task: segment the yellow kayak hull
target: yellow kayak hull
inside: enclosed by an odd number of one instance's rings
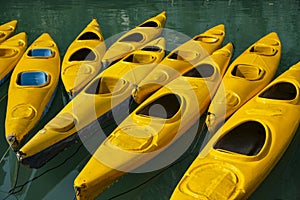
[[[265,178],[280,159],[291,141],[299,125],[300,107],[299,103],[300,71],[300,63],[297,63],[288,70],[273,81],[264,89],[232,115],[224,125],[211,139],[198,156],[186,172],[174,191],[171,199],[176,200],[187,199],[192,200],[201,199],[220,200],[224,199],[229,200],[247,199]]]
[[[0,45],[0,66],[1,64],[0,72],[0,81],[2,82],[7,76],[14,68],[20,59],[23,55],[26,49],[27,45],[27,36],[25,32],[22,32],[6,40],[2,43]]]
[[[161,61],[164,56],[165,38],[158,38],[144,46],[141,50],[137,50],[133,52],[101,73],[90,83],[71,101],[42,129],[28,142],[22,148],[19,153],[22,163],[30,167],[37,168],[41,166],[46,162],[73,142],[80,139],[79,135],[83,137],[93,133],[94,129],[99,129],[103,116],[124,101],[130,97],[132,89]],[[115,113],[114,120],[120,115],[127,115],[126,111]],[[153,48],[153,52],[148,50]]]
[[[198,62],[214,52],[216,50],[220,48],[224,39],[225,35],[224,25],[221,24],[210,29],[201,34],[197,35],[190,40],[176,48],[171,53],[166,56],[157,69],[150,74],[139,84],[137,88],[132,95],[135,101],[139,104],[157,90],[185,72],[190,70]]]
[[[7,140],[14,150],[18,150],[22,140],[27,133],[33,128],[40,119],[48,103],[52,97],[58,83],[60,72],[60,58],[58,49],[55,43],[52,39],[49,34],[45,33],[36,39],[26,51],[16,66],[12,74],[8,92],[8,99],[5,126],[5,133]],[[38,84],[31,79],[38,78],[40,82]]]
[[[4,42],[7,39],[12,36],[15,32],[18,21],[17,20],[13,20],[4,24],[0,25],[0,43]]]
[[[93,19],[84,29],[71,44],[68,48],[66,52],[62,63],[61,76],[62,81],[67,92],[72,96],[76,94],[100,72],[102,66],[101,61],[106,49],[104,39],[100,29],[100,27],[96,19]]]
[[[152,40],[160,36],[163,30],[166,20],[166,12],[161,12],[161,13],[147,20],[133,29],[127,32],[108,48],[102,60],[102,64],[107,67],[121,59],[129,53],[145,45]]]
[[[276,33],[272,32],[262,38],[252,45],[237,58],[232,62],[223,78],[222,83],[211,103],[209,107],[206,122],[208,129],[213,133],[223,124],[225,120],[250,99],[266,86],[273,78],[279,65],[281,54],[281,43]]]
[[[121,176],[133,170],[142,165],[163,151],[194,124],[204,112],[209,104],[211,95],[215,92],[228,65],[231,57],[233,48],[232,44],[228,44],[223,48],[215,52],[209,57],[199,62],[195,65],[195,69],[190,70],[185,74],[175,79],[159,90],[137,107],[113,132],[100,146],[96,151],[93,156],[76,178],[74,184],[77,199],[93,199]],[[164,108],[166,112],[160,112]]]

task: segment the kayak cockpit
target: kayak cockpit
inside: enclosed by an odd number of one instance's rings
[[[250,81],[256,81],[262,79],[265,73],[265,71],[259,67],[257,66],[250,65],[244,64],[237,64],[233,69],[231,73],[234,76],[238,77],[243,78]]]
[[[154,28],[159,26],[157,22],[153,21],[149,21],[147,22],[146,22],[140,25],[139,27],[154,27]]]
[[[75,61],[94,61],[96,59],[96,55],[91,49],[87,48],[84,48],[80,49],[75,52],[70,56],[69,60],[70,62]]]
[[[85,33],[81,35],[78,39],[79,40],[100,40],[100,37],[96,34],[92,32],[85,32]]]
[[[146,64],[153,63],[155,61],[155,57],[153,55],[145,54],[134,53],[132,54],[131,54],[124,59],[122,60],[125,62],[135,63],[140,64]]]
[[[17,84],[20,86],[40,87],[42,87],[46,85],[50,82],[50,77],[47,73],[40,71],[33,71],[29,72],[23,72],[18,75]]]
[[[188,77],[205,78],[208,78],[212,76],[215,72],[215,68],[210,64],[201,64],[199,65],[185,73],[184,75],[183,73],[183,76]]]
[[[297,88],[294,84],[287,82],[280,82],[273,85],[268,88],[258,96],[261,98],[271,99],[278,100],[294,100],[297,96]]]
[[[181,104],[181,100],[178,95],[174,94],[168,94],[161,97],[160,97],[152,102],[141,108],[136,112],[137,115],[148,116],[160,118],[165,119],[169,119],[175,116],[180,110]]]
[[[84,91],[89,94],[104,95],[115,95],[121,92],[123,88],[125,88],[128,83],[124,80],[110,77],[101,77],[93,81],[93,83]]]
[[[131,34],[124,38],[119,41],[121,42],[141,42],[144,38],[144,36],[140,33],[134,33],[132,34]]]
[[[266,131],[264,126],[260,123],[256,121],[247,121],[235,127],[225,134],[222,138],[218,140],[214,146],[214,149],[224,152],[229,152],[236,153],[249,156],[254,156],[258,154],[261,150],[265,143],[266,139]]]
[[[54,57],[55,55],[55,54],[51,49],[45,48],[39,48],[35,49],[29,50],[27,55],[30,57],[43,58],[47,58]]]

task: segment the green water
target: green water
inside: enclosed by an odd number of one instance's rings
[[[298,44],[300,43],[300,20],[298,16],[300,9],[300,1],[239,1],[235,0],[223,1],[219,0],[213,1],[172,0],[164,1],[152,0],[128,1],[89,1],[85,2],[77,0],[51,1],[18,1],[14,0],[6,1],[0,0],[0,24],[16,18],[19,22],[17,32],[25,31],[28,35],[30,45],[41,33],[48,32],[56,42],[59,47],[62,58],[68,46],[88,22],[94,17],[98,19],[105,38],[130,29],[163,10],[167,11],[167,28],[183,33],[191,37],[217,24],[224,23],[226,27],[226,38],[224,43],[231,41],[235,46],[234,58],[254,42],[271,31],[277,31],[283,45],[281,61],[277,76],[300,59]],[[141,174],[129,174],[123,177],[109,189],[99,196],[99,199],[108,199],[117,195],[116,199],[168,199],[181,176],[195,157],[197,150],[191,148],[179,161],[165,169],[154,172]],[[24,187],[22,191],[8,199],[74,199],[73,181],[90,156],[83,147],[74,157],[58,168],[47,173]],[[300,199],[300,174],[298,170],[300,166],[299,152],[299,129],[295,138],[281,160],[264,182],[260,186],[250,199],[285,199],[289,200]],[[39,170],[33,170],[20,166],[19,175],[17,176],[18,167],[14,153],[11,150],[0,164],[0,199],[4,198],[9,190],[15,183],[16,178],[18,178],[17,184],[21,184],[28,180],[61,163],[77,149],[79,145],[75,145],[62,153]],[[0,156],[2,157],[8,146],[4,136],[4,123],[7,98],[8,80],[0,88],[0,121],[1,125],[0,132]],[[53,103],[48,114],[37,126],[35,130],[39,130],[48,121],[63,107],[66,96],[61,83],[60,84]],[[195,148],[199,148],[201,140]]]

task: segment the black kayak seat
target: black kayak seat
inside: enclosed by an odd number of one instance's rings
[[[262,98],[263,98],[279,100],[291,100],[295,99],[297,95],[297,91],[296,87],[292,83],[286,82],[281,82],[273,85],[268,88],[262,93],[258,96]]]
[[[157,99],[145,106],[140,109],[135,113],[138,115],[151,116],[165,119],[169,119],[171,118],[179,111],[181,103],[179,96],[178,96],[174,94],[167,94]],[[165,110],[160,109],[158,108],[162,108]]]
[[[37,71],[35,72],[23,72],[19,75],[18,84],[22,86],[40,86],[45,85],[48,81],[48,77],[46,73],[41,71]]]
[[[256,121],[248,121],[239,125],[228,132],[220,139],[218,140],[214,146],[214,149],[220,150],[224,150],[228,152],[232,152],[240,154],[249,156],[253,156],[258,154],[262,148],[265,142],[266,136],[266,132],[264,126],[260,123]]]
[[[96,34],[92,32],[87,32],[83,34],[77,39],[80,40],[100,40],[99,36]]]
[[[119,41],[121,42],[139,42],[143,40],[144,38],[142,34],[140,33],[135,33],[131,34],[124,38]]]
[[[194,68],[183,74],[183,76],[188,77],[207,78],[211,77],[214,73],[215,69],[214,68],[211,64],[201,64],[199,65]]]
[[[73,61],[94,61],[96,59],[96,55],[95,54],[91,49],[87,48],[83,48],[81,49],[80,49],[75,52],[70,56],[69,60],[70,62]]]
[[[158,23],[154,21],[147,21],[149,22],[145,22],[145,23],[140,25],[139,27],[158,27]]]

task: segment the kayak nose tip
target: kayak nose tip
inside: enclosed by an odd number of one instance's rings
[[[10,134],[7,136],[7,140],[10,146],[15,152],[19,150],[19,143],[15,135],[16,134]]]
[[[17,158],[19,162],[22,162],[23,158],[22,156],[27,155],[21,151],[17,151],[16,154]]]

